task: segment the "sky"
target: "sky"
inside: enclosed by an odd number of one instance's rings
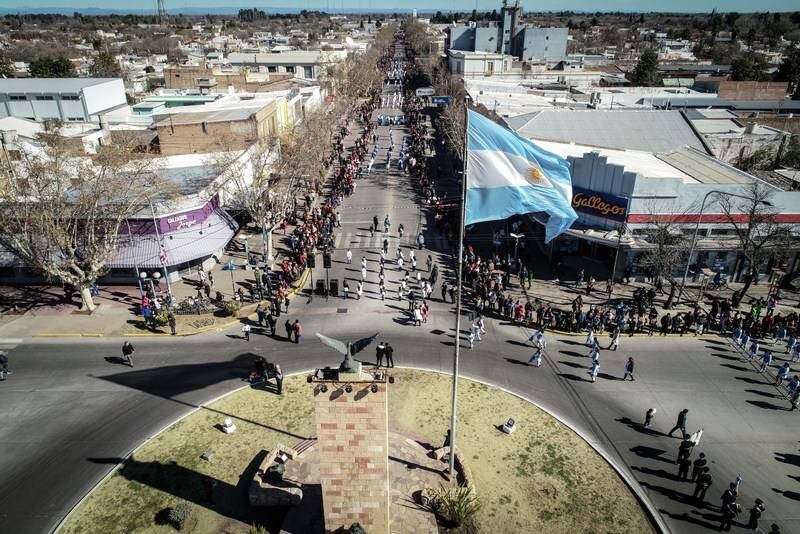
[[[793,0],[604,0],[522,0],[523,8],[533,11],[564,10],[601,11],[659,11],[706,12],[716,8],[720,11],[791,11],[800,10],[800,2]],[[302,9],[317,9],[329,7],[355,9],[446,9],[464,11],[475,9],[485,11],[499,8],[502,0],[468,0],[464,1],[438,0],[249,0],[166,0],[167,8],[171,10],[187,7],[290,7]],[[157,0],[0,0],[0,9],[57,7],[62,8],[152,9]]]

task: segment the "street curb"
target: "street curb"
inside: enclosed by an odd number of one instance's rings
[[[259,303],[252,303],[242,308],[236,318],[224,323],[212,325],[200,328],[194,331],[174,334],[174,336],[168,332],[161,333],[151,332],[131,333],[120,336],[106,336],[101,333],[43,333],[35,334],[31,337],[38,338],[81,337],[186,337],[224,330],[239,323],[244,318],[250,319]],[[287,294],[288,298],[292,298],[305,287],[309,274],[309,269],[305,269],[297,283],[297,285],[292,287]],[[247,315],[241,315],[243,311]]]
[[[489,386],[504,392],[529,403],[549,415],[574,432],[607,462],[629,488],[647,513],[652,524],[660,534],[667,534],[672,533],[658,511],[643,491],[633,476],[626,472],[625,468],[621,467],[604,451],[596,446],[581,432],[577,430],[559,415],[543,407],[536,402],[524,396],[492,383],[480,379],[459,375],[459,378]],[[165,431],[185,418],[210,405],[229,396],[252,386],[252,384],[247,384],[220,395],[202,403],[187,413],[178,417],[147,438],[134,448],[115,466],[104,476],[72,507],[51,532],[55,534],[59,531],[78,508],[132,456],[139,450]],[[430,368],[407,366],[395,366],[399,369],[418,370],[452,376],[452,373]],[[285,374],[287,378],[298,375],[313,372],[314,368]]]

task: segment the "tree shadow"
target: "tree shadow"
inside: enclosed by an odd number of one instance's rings
[[[720,340],[708,339],[704,339],[705,342],[708,343],[716,345],[726,345],[728,344],[724,341]]]
[[[667,452],[664,450],[640,445],[630,448],[629,450],[640,457],[652,460],[660,461],[674,465],[674,461],[670,459],[665,458],[660,456]]]
[[[789,409],[765,401],[759,400],[751,400],[747,399],[746,402],[757,407],[765,409],[786,411]]]
[[[278,532],[286,512],[286,508],[255,508],[249,506],[248,493],[250,485],[261,463],[267,455],[267,451],[260,451],[245,468],[235,486],[226,482],[184,467],[174,462],[138,462],[133,455],[126,459],[117,457],[101,458],[87,458],[88,461],[95,464],[122,465],[118,471],[119,475],[132,482],[136,482],[192,503],[197,506],[212,509],[219,514],[247,524],[259,523],[264,526],[271,532]]]
[[[558,341],[563,344],[571,345],[576,346],[586,346],[584,342],[582,342],[566,339],[562,339]]]
[[[574,368],[582,369],[587,368],[582,365],[574,362],[568,361],[559,360],[558,363],[561,364]]]
[[[514,340],[506,340],[506,343],[517,346],[526,347],[530,349],[531,345],[527,343]]]
[[[524,366],[529,366],[529,364],[520,360],[515,359],[506,357],[504,359],[508,362],[512,364]]]
[[[133,370],[97,377],[97,378],[156,396],[193,408],[201,407],[196,404],[184,401],[178,398],[188,392],[207,388],[222,381],[236,379],[241,380],[246,379],[255,367],[255,360],[259,355],[249,352],[238,355],[230,361],[173,365],[150,369]],[[299,435],[255,421],[242,418],[204,405],[202,409],[227,417],[234,417],[299,440],[307,439],[307,437]]]
[[[564,350],[560,351],[559,352],[568,356],[583,358],[587,357],[586,354],[583,354],[572,351],[562,351]]]
[[[772,487],[772,491],[781,495],[791,500],[800,501],[800,493],[795,491],[787,490],[782,490]]]

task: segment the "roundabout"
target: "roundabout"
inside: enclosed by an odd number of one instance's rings
[[[284,380],[282,396],[262,385],[246,386],[197,409],[140,446],[129,458],[89,458],[94,463],[122,464],[77,507],[62,526],[61,533],[86,532],[101,524],[112,531],[139,532],[170,532],[169,511],[183,503],[191,505],[184,532],[246,532],[256,523],[276,532],[282,525],[287,532],[321,532],[322,506],[318,477],[315,481],[314,404],[312,386],[306,382],[307,373],[298,373]],[[500,530],[636,532],[652,531],[648,518],[631,491],[600,454],[574,432],[541,409],[512,394],[463,378],[459,402],[461,438],[459,449],[471,475],[480,507],[472,519],[479,532]],[[388,387],[390,445],[389,449],[392,532],[437,532],[433,513],[415,503],[414,493],[446,485],[447,463],[431,458],[429,453],[441,445],[448,422],[449,376],[411,369],[393,369],[388,372],[396,381]],[[297,458],[286,463],[286,477],[302,478],[303,502],[295,507],[250,507],[247,493],[266,452],[279,446],[303,449]],[[517,429],[512,435],[498,429],[508,417],[515,418]],[[229,435],[220,429],[227,417],[237,426]]]

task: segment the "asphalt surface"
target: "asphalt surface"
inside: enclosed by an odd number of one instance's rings
[[[444,276],[450,275],[444,244],[437,239],[406,175],[379,168],[388,138],[388,127],[380,128],[384,146],[372,174],[360,181],[355,195],[345,201],[334,266],[328,277],[360,279],[360,256],[371,259],[363,300],[296,296],[289,312],[278,320],[301,318],[306,334],[300,346],[279,336],[272,340],[256,327],[249,343],[239,337],[239,330],[182,339],[136,338],[134,368],[119,363],[121,339],[0,340],[0,348],[10,348],[12,374],[0,387],[0,533],[48,533],[77,502],[114,466],[96,459],[124,457],[147,438],[203,403],[243,385],[255,354],[264,355],[291,373],[339,363],[336,355],[313,338],[316,331],[346,340],[378,333],[395,347],[395,364],[451,372],[456,320],[451,307],[434,299],[430,321],[419,328],[409,324],[407,301],[396,301],[396,285],[402,272],[387,266],[387,288],[394,299],[381,301],[377,292],[377,252],[383,237],[370,239],[368,228],[373,216],[392,218],[390,258],[399,241],[395,226],[402,222],[407,230],[403,244],[408,250],[418,229],[423,231]],[[526,342],[529,331],[489,318],[487,335],[471,351],[462,340],[462,373],[527,397],[563,420],[632,476],[674,532],[701,532],[717,528],[719,495],[738,473],[743,477],[739,501],[747,511],[757,496],[767,503],[761,530],[777,521],[784,533],[800,531],[800,464],[798,419],[768,380],[719,338],[623,338],[618,352],[603,351],[597,383],[588,382],[589,359],[581,338],[549,338],[546,358],[540,369],[525,365],[533,350]],[[694,485],[675,480],[678,439],[663,435],[674,425],[678,410],[689,408],[689,431],[704,428],[703,440],[693,457],[703,450],[709,458],[714,479],[704,507],[689,501]],[[652,433],[636,425],[650,406],[658,409]],[[636,382],[620,381],[627,356],[636,358]],[[353,266],[344,261],[347,245],[353,249]],[[516,414],[498,414],[494,425]],[[373,346],[360,357],[371,361]],[[417,254],[421,267],[428,250]]]

